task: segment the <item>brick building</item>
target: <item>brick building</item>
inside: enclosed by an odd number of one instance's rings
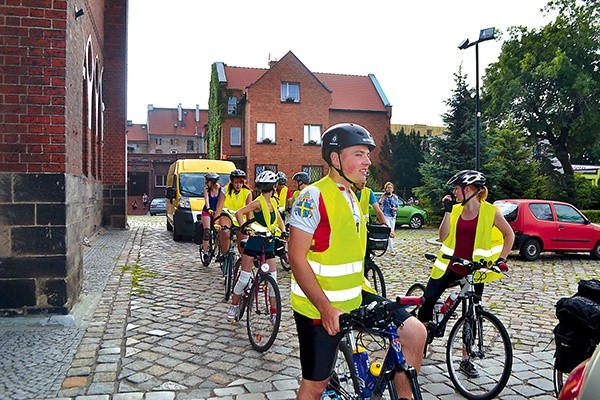
[[[392,108],[374,75],[361,76],[311,72],[292,52],[288,52],[280,61],[270,63],[269,69],[232,67],[220,62],[213,64],[210,91],[207,142],[209,156],[228,158],[247,171],[250,181],[265,168],[284,172],[290,176],[301,170],[308,172],[313,181],[327,173],[326,166],[321,157],[320,138],[323,131],[332,125],[343,122],[358,123],[369,130],[377,143],[382,143],[384,136],[389,132]],[[378,146],[370,157],[374,164],[379,164]]]
[[[0,8],[3,49],[0,58],[0,127],[0,314],[49,312],[66,313],[74,305],[82,289],[82,243],[103,225],[124,228],[126,224],[125,145],[127,68],[127,2],[118,0],[74,1],[40,0],[3,2]]]
[[[201,158],[206,157],[205,146],[208,111],[199,109],[184,109],[179,104],[177,108],[158,108],[148,105],[147,124],[134,124],[128,121],[127,126],[127,192],[129,205],[136,200],[139,207],[135,210],[128,206],[128,214],[144,214],[148,211],[140,207],[143,194],[147,193],[151,199],[157,197],[165,197],[166,181],[169,166],[179,158]]]

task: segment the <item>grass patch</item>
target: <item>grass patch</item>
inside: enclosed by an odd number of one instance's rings
[[[157,276],[157,273],[146,270],[145,268],[136,263],[137,264],[131,265],[127,265],[121,268],[124,273],[129,272],[131,275],[131,285],[130,294],[148,294],[152,292],[143,286],[142,281],[148,278],[153,278]]]

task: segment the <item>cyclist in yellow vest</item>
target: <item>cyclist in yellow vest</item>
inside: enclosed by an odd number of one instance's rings
[[[296,399],[309,400],[318,400],[325,389],[336,358],[341,338],[339,316],[356,308],[362,304],[383,299],[364,286],[363,264],[366,248],[366,218],[351,187],[364,188],[370,161],[370,152],[375,146],[372,136],[365,128],[355,124],[338,124],[325,131],[322,137],[322,156],[329,166],[329,175],[306,187],[299,195],[293,206],[290,221],[290,239],[288,243],[291,269],[293,274],[290,289],[290,298],[298,333],[302,378]],[[408,363],[419,370],[426,338],[425,327],[403,309],[397,316],[400,340]],[[399,395],[411,398],[411,390],[404,374],[396,374]]]
[[[246,206],[237,211],[235,215],[239,225],[243,224],[244,216],[254,215],[255,223],[265,228],[270,232],[274,234],[278,228],[284,234],[286,231],[284,223],[277,209],[278,205],[273,195],[277,179],[275,173],[266,169],[258,175],[255,180],[255,187],[261,194],[254,200]],[[254,257],[262,254],[264,238],[260,236],[250,236],[247,241],[243,251],[241,262],[241,266],[242,270],[234,288],[231,303],[228,309],[227,316],[228,320],[237,320],[239,313],[239,302],[243,290],[247,285],[250,279],[253,265]],[[264,251],[266,262],[269,266],[269,273],[277,283],[277,275],[275,259],[275,251],[274,240],[270,240],[264,246]],[[273,300],[271,316],[273,319],[276,315],[277,310]]]
[[[287,185],[287,176],[282,170],[277,173],[277,183],[274,198],[278,202],[279,210],[284,218],[285,219],[286,212],[289,210],[288,205],[288,200],[292,197],[293,193],[289,189]]]
[[[452,255],[474,261],[488,260],[496,263],[502,272],[508,271],[506,259],[512,248],[514,240],[514,232],[500,211],[486,200],[488,195],[485,176],[480,172],[472,170],[464,170],[455,174],[446,184],[454,186],[453,193],[458,203],[454,205],[452,195],[447,195],[442,198],[445,213],[439,228],[439,238],[443,242],[434,265],[424,295],[426,303],[419,309],[418,318],[425,323],[431,320],[434,306],[437,300],[451,283],[467,275],[466,267],[452,263],[448,259],[442,258],[443,254]],[[498,279],[503,275],[487,271],[484,276],[475,272],[474,278],[476,294],[483,294],[484,283]],[[461,371],[469,377],[477,378],[478,374],[472,362],[466,356],[460,366]]]
[[[288,208],[290,209],[300,193],[310,182],[308,173],[304,172],[305,171],[300,171],[293,175],[292,179],[297,185],[297,189],[292,193],[292,197],[288,201]]]
[[[221,216],[214,221],[224,227],[229,227],[232,225],[239,226],[234,215],[223,214],[224,208],[234,213],[249,204],[253,200],[252,189],[246,183],[246,174],[244,170],[236,169],[230,173],[230,182],[222,188],[223,196],[220,196],[217,206],[215,215]],[[219,233],[219,238],[221,250],[221,254],[225,254],[229,246],[229,235],[227,230],[221,230]],[[242,239],[247,237],[240,232],[236,233],[236,240],[238,245],[238,249],[241,255],[242,251],[240,244]],[[223,261],[216,259],[217,262]]]

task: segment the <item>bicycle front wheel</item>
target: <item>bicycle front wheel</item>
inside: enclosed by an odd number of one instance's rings
[[[374,261],[366,260],[364,268],[364,275],[367,279],[373,289],[376,290],[379,295],[386,298],[386,287],[383,275],[381,270],[378,265],[373,262]]]
[[[346,340],[342,340],[340,343],[336,361],[333,372],[327,386],[327,391],[334,391],[341,400],[355,400],[361,398],[356,394],[360,392],[359,382],[353,362],[352,351]]]
[[[247,330],[249,339],[253,348],[259,352],[263,352],[269,349],[272,345],[278,333],[281,317],[281,301],[280,292],[277,284],[273,277],[267,274],[259,273],[251,289],[247,307]]]
[[[225,301],[229,300],[232,290],[233,276],[235,261],[235,255],[233,252],[229,251],[223,262],[224,283],[225,297]]]
[[[512,369],[513,354],[510,338],[506,329],[497,317],[487,311],[479,310],[474,320],[468,314],[459,318],[450,333],[446,350],[446,362],[450,378],[457,390],[466,398],[486,400],[496,397],[503,390],[507,383]]]

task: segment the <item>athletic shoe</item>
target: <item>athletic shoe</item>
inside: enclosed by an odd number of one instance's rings
[[[467,359],[468,360],[462,360],[460,363],[460,371],[464,373],[467,377],[472,378],[476,378],[480,375],[479,374],[474,365],[471,361]]]
[[[228,310],[227,315],[227,319],[231,321],[236,320],[238,319],[239,311],[239,305],[236,305],[230,304]]]

